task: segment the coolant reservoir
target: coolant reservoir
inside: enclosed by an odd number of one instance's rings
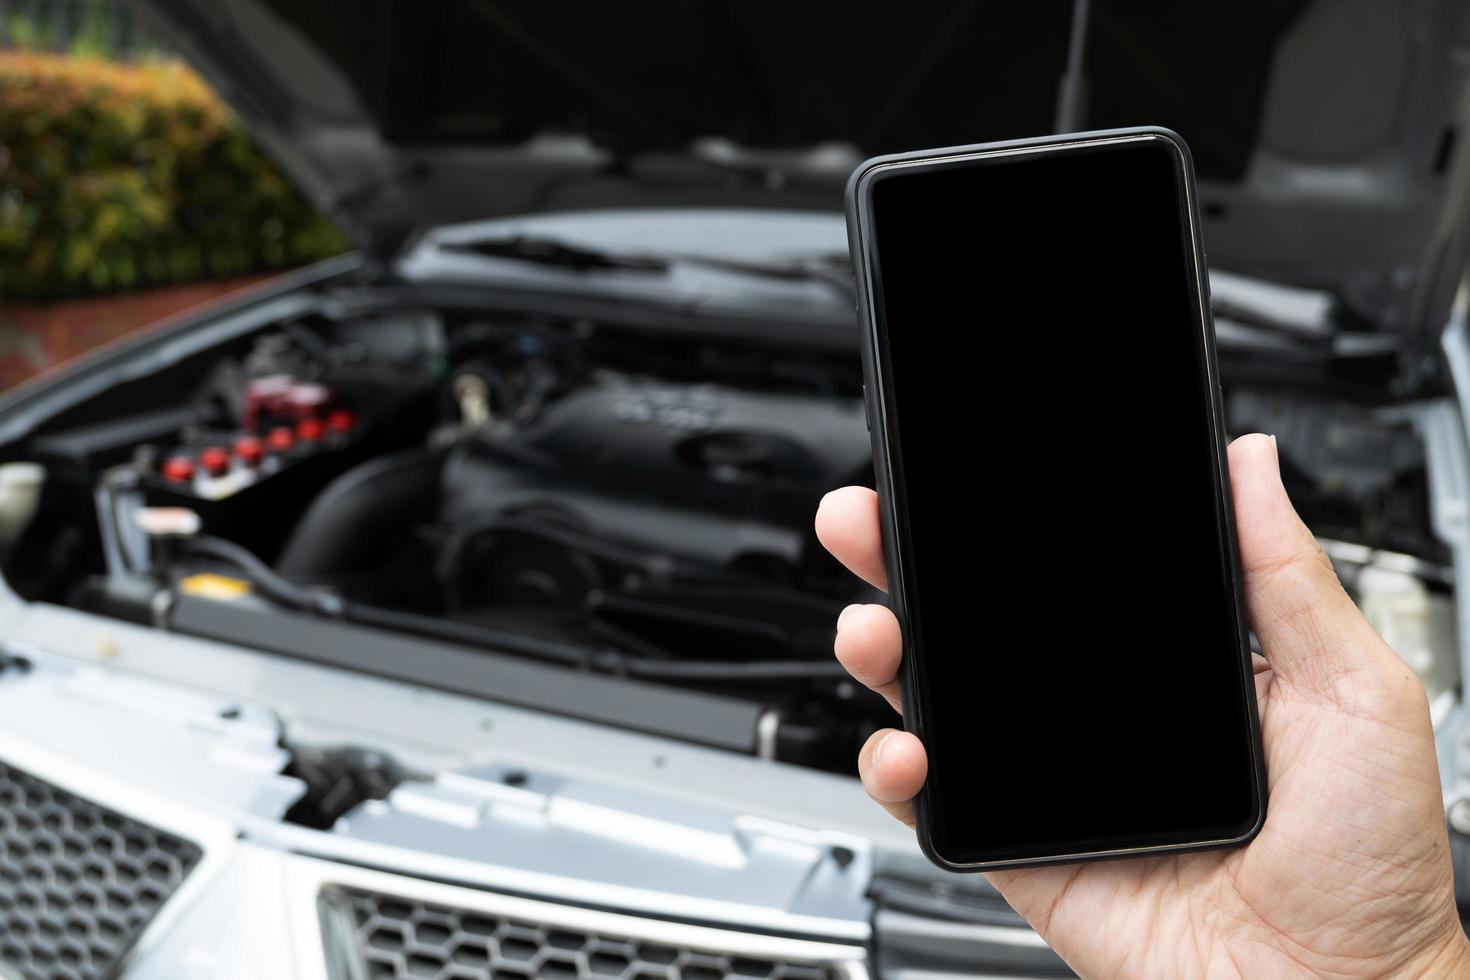
[[[1358,603],[1370,623],[1416,674],[1424,685],[1431,703],[1443,693],[1457,686],[1459,679],[1454,600],[1449,596],[1431,592],[1419,578],[1409,573],[1370,565],[1360,571],[1355,583]]]

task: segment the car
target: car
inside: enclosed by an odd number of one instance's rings
[[[1067,975],[1067,967],[981,877],[943,874],[861,791],[852,760],[867,734],[897,719],[831,659],[834,618],[847,602],[882,600],[820,551],[810,521],[823,493],[872,478],[841,197],[845,178],[869,154],[1105,125],[1166,124],[1190,141],[1198,165],[1228,429],[1276,434],[1289,491],[1356,601],[1427,687],[1457,868],[1470,858],[1470,733],[1462,698],[1470,607],[1457,601],[1470,569],[1470,343],[1465,324],[1470,67],[1456,53],[1470,21],[1461,4],[1370,1],[1229,5],[1046,5],[563,4],[143,0],[140,6],[358,248],[164,324],[0,397],[0,968],[28,976],[509,977],[831,980]],[[973,533],[975,636],[954,638],[959,655],[1048,656],[1046,622],[1111,562],[1089,546],[1088,473],[1077,473],[1074,546],[1047,581],[1016,581],[986,559],[984,517]],[[932,392],[951,406],[954,479],[991,479],[986,430],[1046,417],[1045,364],[974,363],[974,385],[1014,392],[1008,418],[984,414],[966,390]],[[1037,320],[988,328],[1071,331],[1127,331],[1128,296],[1098,296],[1092,322],[1050,324],[1040,295]],[[984,651],[985,624],[1003,616],[1035,622],[1033,650]],[[1149,630],[1147,581],[1095,655],[1125,659],[1127,632]],[[1100,761],[1081,743],[1057,757],[1054,779]],[[1148,418],[1114,418],[1099,404],[1096,426],[1146,434]],[[1079,820],[1108,800],[1077,799]],[[932,323],[933,344],[961,325]]]

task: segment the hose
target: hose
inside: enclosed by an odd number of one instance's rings
[[[327,593],[303,587],[279,575],[265,563],[244,547],[226,540],[206,535],[197,535],[181,539],[178,544],[179,550],[197,556],[214,558],[233,565],[246,575],[253,585],[262,595],[284,606],[329,617],[340,617],[345,609],[343,600]]]
[[[466,623],[423,616],[355,602],[344,604],[343,618],[358,624],[384,628],[467,645],[485,646],[534,656],[541,659],[576,667],[590,667],[595,651],[588,648],[536,638]]]
[[[281,576],[248,550],[232,542],[205,534],[180,540],[180,551],[226,562],[240,570],[264,597],[290,608],[361,625],[390,629],[455,643],[499,649],[573,667],[650,680],[719,681],[762,681],[845,678],[844,668],[834,661],[757,661],[738,663],[711,661],[668,661],[616,651],[556,642],[467,623],[442,620],[344,600],[336,596],[301,586]]]

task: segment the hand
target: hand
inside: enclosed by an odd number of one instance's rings
[[[1292,508],[1281,482],[1274,438],[1252,434],[1236,441],[1229,450],[1247,613],[1266,654],[1254,664],[1270,790],[1267,820],[1257,839],[1240,849],[989,873],[990,881],[1064,959],[1083,976],[1435,976],[1470,975],[1470,948],[1456,913],[1441,791],[1425,692],[1413,673],[1370,627],[1338,582],[1330,564]],[[882,605],[857,605],[845,609],[838,620],[835,653],[851,674],[899,708],[900,630],[894,615]],[[826,496],[816,518],[817,533],[825,546],[852,571],[880,588],[886,586],[875,493],[851,486]],[[926,778],[926,752],[914,735],[890,729],[875,733],[859,753],[859,771],[868,793],[898,819],[913,825],[912,799]]]

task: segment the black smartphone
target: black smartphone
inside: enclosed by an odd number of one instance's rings
[[[1180,136],[1150,127],[891,155],[866,161],[848,184],[848,220],[863,325],[865,377],[891,601],[903,627],[905,725],[926,743],[930,770],[917,803],[919,841],[930,859],[950,870],[980,870],[1242,844],[1255,835],[1265,816],[1265,779],[1247,629],[1244,621],[1213,336],[1191,158]]]

